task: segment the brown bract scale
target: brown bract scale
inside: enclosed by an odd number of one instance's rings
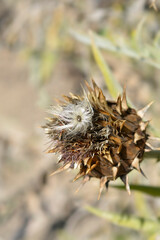
[[[93,82],[93,90],[86,82],[88,92],[81,96],[70,94],[70,97],[64,95],[64,102],[60,102],[59,106],[53,108],[50,112],[52,115],[43,127],[47,135],[53,142],[53,147],[47,152],[52,153],[59,153],[62,166],[54,173],[56,173],[69,168],[79,168],[79,173],[75,176],[74,181],[82,177],[84,182],[88,181],[91,177],[100,178],[100,195],[104,186],[108,186],[109,181],[116,180],[119,176],[125,184],[129,194],[130,192],[127,174],[134,169],[136,169],[143,174],[140,165],[145,149],[148,137],[146,130],[148,123],[142,120],[143,115],[149,106],[137,112],[136,110],[128,106],[125,91],[118,97],[117,101],[107,101],[103,94],[102,90]]]

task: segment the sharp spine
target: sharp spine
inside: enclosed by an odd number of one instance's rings
[[[104,187],[107,181],[107,176],[105,176],[101,178],[100,181],[100,187],[99,191],[98,200],[99,200]]]
[[[135,157],[131,165],[132,167],[136,169],[136,170],[140,172],[140,167],[139,163],[140,159],[137,157]]]
[[[51,176],[52,176],[56,174],[61,172],[70,168],[70,163],[67,163],[67,164],[61,167],[55,171],[48,175]]]
[[[123,183],[124,183],[128,194],[131,195],[130,187],[128,181],[128,175],[124,175],[120,177]]]
[[[126,88],[124,87],[122,98],[122,108],[125,112],[126,111],[128,110],[128,106],[126,96]]]
[[[113,179],[114,180],[115,180],[118,172],[118,168],[114,166],[112,167]]]
[[[151,102],[146,106],[138,111],[137,113],[142,119],[149,108],[153,103],[153,101]]]

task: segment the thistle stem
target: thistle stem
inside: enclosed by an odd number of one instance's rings
[[[159,162],[160,160],[160,150],[153,150],[149,152],[145,152],[144,157],[145,158],[156,158]]]

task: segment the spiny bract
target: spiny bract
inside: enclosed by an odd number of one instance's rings
[[[60,153],[60,158],[59,162],[62,162],[62,166],[55,173],[59,172],[65,169],[79,167],[79,172],[73,180],[83,177],[83,182],[88,181],[91,177],[100,178],[100,195],[104,186],[108,186],[109,181],[114,180],[119,177],[120,177],[125,184],[129,194],[130,191],[127,174],[135,168],[136,169],[143,174],[139,164],[142,160],[148,137],[146,130],[148,123],[143,121],[142,118],[145,112],[149,106],[137,112],[136,110],[128,106],[126,99],[126,95],[125,90],[122,95],[118,97],[117,101],[107,101],[104,96],[101,89],[93,82],[93,89],[86,83],[88,90],[87,94],[84,90],[84,96],[79,96],[70,94],[70,97],[64,96],[65,100],[51,110],[52,117],[48,118],[48,122],[43,127],[47,135],[53,142],[53,147],[47,152],[52,153]]]

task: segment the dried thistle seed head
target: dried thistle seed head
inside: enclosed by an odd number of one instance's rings
[[[82,101],[78,99],[73,99],[75,100],[68,104],[66,102],[63,106],[55,108],[54,108],[50,111],[51,113],[57,120],[53,126],[54,130],[58,132],[64,131],[66,134],[67,135],[73,136],[80,133],[82,134],[86,134],[87,129],[92,126],[92,117],[94,113],[93,110],[92,106],[90,104],[89,100],[86,98],[82,100]]]
[[[53,142],[53,147],[47,152],[54,153],[60,153],[60,158],[59,162],[62,162],[62,166],[54,173],[70,168],[75,168],[79,167],[79,172],[74,179],[74,181],[83,176],[83,182],[87,181],[92,177],[100,178],[100,194],[105,185],[108,186],[109,181],[116,180],[119,176],[125,184],[129,194],[130,192],[127,174],[134,169],[136,169],[143,174],[139,164],[142,160],[148,137],[146,130],[148,123],[142,120],[143,115],[146,108],[138,112],[134,109],[128,106],[125,91],[124,91],[123,95],[118,97],[117,101],[107,101],[104,96],[101,89],[99,89],[93,80],[93,90],[87,83],[88,93],[84,92],[84,96],[78,96],[71,94],[71,97],[64,96],[65,101],[50,111],[51,117],[43,128],[48,136]]]

